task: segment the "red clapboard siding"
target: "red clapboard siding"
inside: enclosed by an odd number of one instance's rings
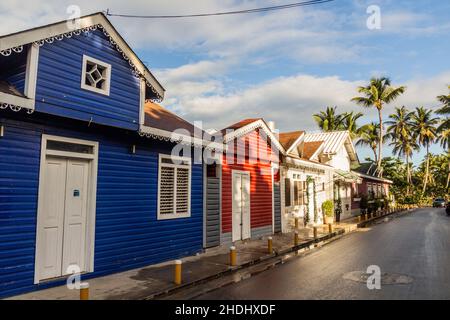
[[[259,135],[257,129],[240,138],[237,144],[235,140],[235,150],[245,148],[245,163],[241,164],[237,163],[237,156],[234,154],[234,163],[224,155],[222,170],[222,233],[231,232],[232,228],[232,170],[248,171],[250,174],[250,210],[251,228],[272,225],[272,188],[271,165],[270,160],[274,160],[278,159],[277,155],[272,150],[269,144]],[[258,152],[262,146],[266,149],[266,154]],[[256,157],[254,152],[249,155],[249,149],[256,151]]]

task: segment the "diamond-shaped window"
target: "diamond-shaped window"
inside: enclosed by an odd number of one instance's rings
[[[109,88],[110,66],[106,64],[101,63],[99,60],[97,63],[96,59],[91,59],[95,61],[90,61],[89,58],[85,58],[84,76],[84,80],[82,84],[84,89],[86,89],[105,94],[109,94]]]

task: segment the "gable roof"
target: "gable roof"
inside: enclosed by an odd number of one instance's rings
[[[213,142],[211,135],[178,116],[156,103],[149,101],[145,103],[144,110],[144,122],[140,129],[140,135],[162,140],[183,143],[189,145],[200,146],[204,146],[210,149],[224,150],[223,144],[218,142]]]
[[[358,165],[359,166],[352,167],[352,172],[363,178],[379,181],[391,184],[394,182],[390,180],[385,178],[379,177],[376,176],[376,170],[377,168],[375,163],[370,162],[366,162]]]
[[[302,146],[302,155],[301,153],[302,158],[311,159],[324,144],[324,141],[314,141],[312,142],[304,142]]]
[[[15,53],[19,53],[23,51],[23,46],[29,44],[34,43],[40,46],[70,37],[79,35],[83,32],[91,32],[100,29],[109,40],[112,46],[121,53],[123,57],[129,64],[137,76],[145,79],[147,86],[150,90],[149,95],[153,97],[157,100],[163,100],[165,90],[155,77],[129,46],[103,13],[100,12],[84,16],[76,20],[78,29],[74,30],[69,27],[69,23],[66,20],[51,24],[14,33],[6,35],[0,36],[0,54],[4,56],[8,56]]]
[[[262,119],[263,118],[248,118],[250,119],[245,119],[231,125],[227,126],[227,127],[222,129],[221,131],[224,135],[229,130],[236,130],[248,125]]]
[[[144,126],[150,127],[166,131],[172,132],[176,130],[182,129],[190,133],[188,134],[192,137],[202,138],[202,134],[208,134],[201,129],[196,127],[192,124],[173,113],[156,103],[149,101],[145,103],[144,110]]]
[[[291,131],[293,132],[289,132],[279,133],[279,141],[286,151],[288,154],[291,149],[295,148],[296,142],[298,143],[299,138],[303,136],[305,132],[303,131]]]
[[[325,154],[332,155],[336,154],[343,145],[346,149],[353,164],[359,163],[358,157],[349,133],[348,131],[332,131],[330,132],[308,133],[305,135],[304,142],[312,142],[323,141],[323,148],[321,152]]]
[[[261,128],[276,147],[282,154],[285,154],[285,149],[280,143],[277,137],[271,130],[265,121],[261,118],[254,118],[250,119],[244,119],[221,130],[221,132],[223,135],[223,140],[225,144],[233,140],[243,136],[256,129]],[[233,132],[226,132],[230,130]]]
[[[375,173],[376,168],[376,164],[375,164],[371,162],[363,162],[365,163],[361,163],[357,166],[352,167],[352,170],[356,172],[368,175],[374,175]]]

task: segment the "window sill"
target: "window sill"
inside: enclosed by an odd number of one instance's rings
[[[185,214],[166,214],[158,215],[157,220],[169,220],[173,219],[190,218],[191,216],[191,214],[189,213]]]

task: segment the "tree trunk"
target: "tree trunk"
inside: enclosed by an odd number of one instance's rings
[[[448,194],[448,190],[450,182],[450,158],[448,161],[448,172],[446,186],[446,190]],[[448,155],[450,152],[450,150],[448,150]]]
[[[410,175],[409,158],[408,154],[406,154],[406,158],[407,174],[407,195],[411,194],[410,193],[411,176]]]
[[[424,179],[423,186],[422,195],[424,195],[426,190],[428,180],[429,164],[429,145],[427,142],[426,149],[426,163]]]
[[[379,123],[380,127],[379,136],[378,155],[377,166],[378,176],[381,177],[382,175],[381,165],[382,155],[383,135],[383,123],[382,118],[381,107],[379,108],[378,109]]]
[[[372,149],[372,150],[374,154],[374,161],[377,165],[378,167],[378,161],[376,149]]]
[[[448,163],[448,172],[446,185],[447,193],[448,191],[448,190],[450,182],[450,160]]]

